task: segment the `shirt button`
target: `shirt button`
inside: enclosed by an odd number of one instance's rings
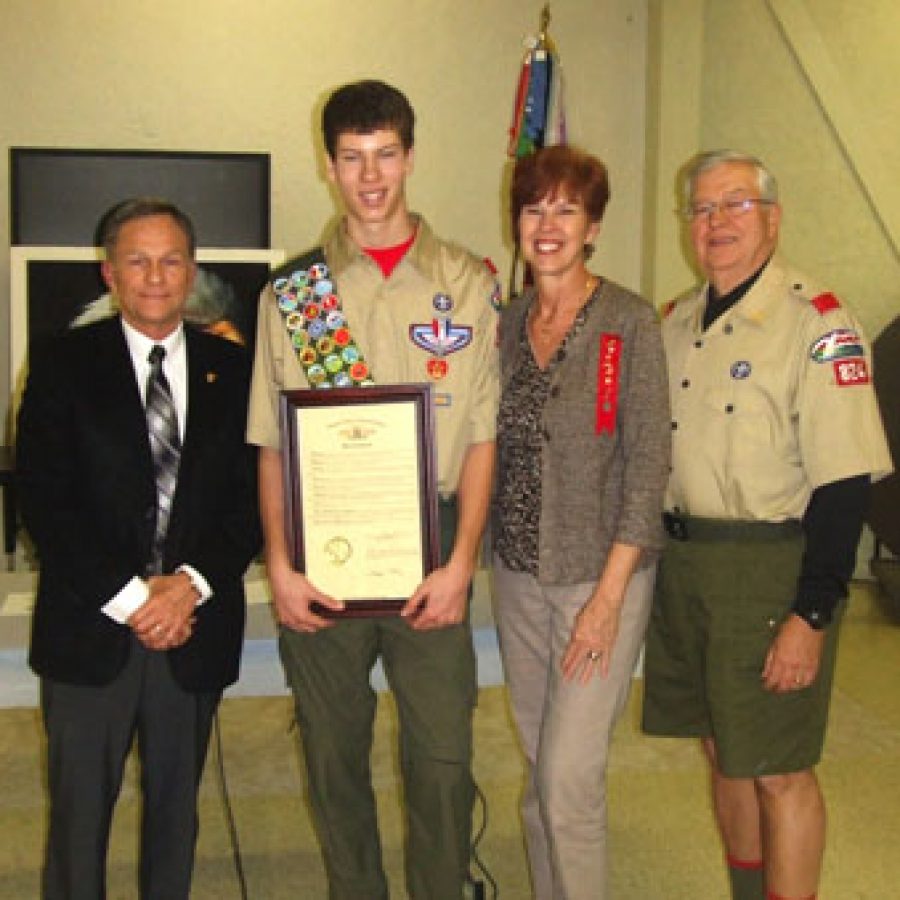
[[[550,390],[550,396],[555,398],[559,395],[560,389],[558,385],[553,385]]]
[[[683,379],[681,383],[681,387],[685,389],[686,389],[690,386],[690,382],[689,379]]]
[[[542,435],[545,441],[548,443],[550,442],[550,434],[547,428],[545,426],[542,430]]]
[[[733,413],[734,409],[734,405],[730,403],[726,405],[725,410],[726,413]]]
[[[730,324],[726,324],[723,328],[723,332],[728,335],[732,334],[733,330],[733,326]]]
[[[671,424],[671,428],[673,431],[677,429],[678,425],[677,421],[672,421]]]
[[[694,347],[698,349],[702,348],[703,344],[702,340],[699,339],[694,342]]]

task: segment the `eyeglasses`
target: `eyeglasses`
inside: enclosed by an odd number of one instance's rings
[[[718,201],[709,201],[692,204],[679,211],[680,215],[688,222],[709,217],[718,211],[722,216],[732,219],[739,218],[745,215],[756,205],[773,205],[776,201],[762,198],[731,198]]]

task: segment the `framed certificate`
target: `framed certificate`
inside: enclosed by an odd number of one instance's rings
[[[346,603],[341,613],[317,607],[318,614],[336,617],[396,615],[423,579],[440,562],[431,386],[423,383],[339,389],[283,391],[281,395],[281,425],[285,489],[286,526],[293,564],[320,590]]]

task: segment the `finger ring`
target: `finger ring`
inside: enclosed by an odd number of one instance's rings
[[[152,630],[154,634],[161,632],[163,630],[161,625],[159,624],[155,624],[157,625],[154,625]]]
[[[594,662],[599,659],[601,655],[598,651],[590,650],[587,655],[589,661]]]
[[[802,679],[798,676],[796,676],[794,680],[795,681],[795,685],[799,687],[802,683]]]

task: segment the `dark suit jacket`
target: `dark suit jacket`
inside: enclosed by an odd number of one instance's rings
[[[149,558],[155,520],[156,491],[145,414],[120,320],[116,318],[74,330],[32,354],[29,376],[18,423],[17,464],[23,519],[36,545],[41,569],[37,601],[33,619],[30,664],[36,673],[65,683],[108,684],[124,666],[130,647],[130,629],[113,621],[100,610],[134,575],[143,575]],[[250,363],[242,348],[185,326],[188,382],[187,418],[178,481],[165,547],[164,572],[172,572],[183,562],[196,568],[209,582],[214,595],[198,609],[194,632],[184,646],[167,652],[175,678],[190,691],[218,691],[237,679],[245,613],[242,575],[259,546],[254,452],[244,441]]]

